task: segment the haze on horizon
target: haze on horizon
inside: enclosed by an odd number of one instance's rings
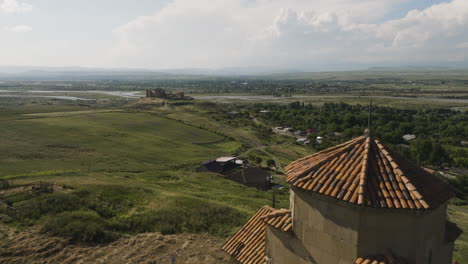
[[[0,65],[43,66],[53,67],[76,66],[108,68],[129,68],[152,69],[254,67],[315,71],[360,69],[375,66],[426,65],[437,66],[468,66],[468,0],[291,0],[141,0],[137,1],[125,0],[0,0]]]

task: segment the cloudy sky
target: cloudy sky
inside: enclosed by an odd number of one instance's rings
[[[135,0],[0,0],[0,65],[47,66],[72,66],[157,69],[180,68],[269,67],[308,70],[339,70],[365,68],[371,66],[424,65],[468,65],[468,0]]]

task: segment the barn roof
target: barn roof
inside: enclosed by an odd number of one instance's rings
[[[296,187],[348,202],[356,205],[372,207],[402,209],[430,209],[435,208],[452,197],[453,193],[447,185],[418,166],[402,158],[376,139],[369,136],[361,136],[347,142],[305,157],[293,162],[286,167],[287,182]]]

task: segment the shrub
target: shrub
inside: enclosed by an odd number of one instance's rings
[[[133,215],[129,217],[116,222],[114,228],[118,229],[125,232],[160,232],[164,234],[171,234],[187,232],[188,233],[207,233],[217,236],[225,236],[229,235],[233,228],[240,225],[245,219],[245,215],[230,207],[218,205],[196,199],[183,198],[176,201],[174,205],[168,208]]]
[[[69,238],[74,242],[97,243],[105,243],[113,240],[118,236],[110,230],[110,226],[106,220],[98,216],[96,213],[88,211],[75,211],[73,212],[65,212],[54,216],[50,216],[45,219],[42,231],[58,236]]]

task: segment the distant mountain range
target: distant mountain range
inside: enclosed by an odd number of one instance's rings
[[[338,78],[342,76],[372,75],[377,73],[387,75],[391,75],[396,73],[427,74],[427,72],[432,72],[437,75],[449,71],[457,74],[461,71],[465,74],[468,68],[436,66],[413,66],[391,67],[374,67],[364,70],[342,71],[316,72],[305,72],[300,70],[288,68],[262,67],[240,67],[213,69],[197,69],[197,68],[157,70],[117,68],[112,69],[98,68],[72,67],[0,66],[0,79],[13,81],[76,80],[132,80],[189,79],[212,78],[222,77],[269,78],[327,79],[331,76]]]
[[[102,68],[70,67],[51,67],[17,66],[0,66],[0,78],[21,78],[48,77],[52,78],[87,77],[105,76],[114,77],[122,76],[149,77],[171,77],[184,75],[189,76],[242,76],[265,75],[269,75],[277,73],[297,73],[302,71],[298,70],[285,68],[267,67],[237,67],[214,69],[191,68],[175,69],[150,70],[146,69],[111,68],[110,69]]]

